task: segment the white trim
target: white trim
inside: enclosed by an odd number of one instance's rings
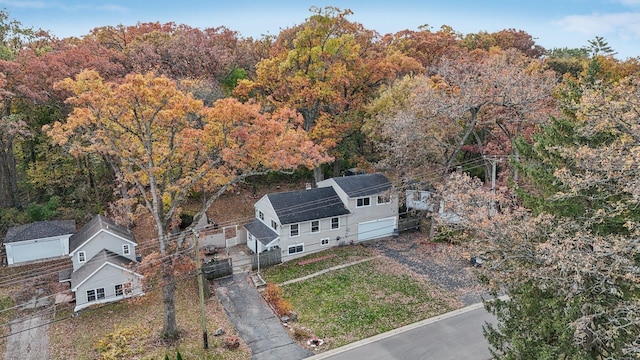
[[[340,225],[341,221],[340,222],[340,217],[333,217],[331,218],[330,219],[330,230],[338,230],[340,229]],[[337,219],[338,221],[338,226],[334,228],[333,225],[333,219]]]
[[[391,196],[389,195],[385,202],[385,196],[383,195],[377,195],[376,198],[376,204],[379,205],[386,205],[391,203],[392,201]],[[382,201],[379,200],[383,199],[382,200]]]
[[[299,243],[297,244],[288,246],[287,249],[287,255],[293,255],[297,254],[304,253],[305,249],[304,251],[305,244],[303,243]],[[291,248],[296,248],[300,246],[302,246],[302,250],[300,251],[296,251],[292,253],[290,251]]]
[[[100,229],[75,249],[69,253],[72,257],[74,253],[83,247],[89,242],[93,240],[96,236],[102,232],[113,235],[113,236],[122,240],[128,242],[133,245],[134,249],[137,245],[137,243],[114,233],[105,229]]]
[[[115,297],[124,298],[131,297],[133,294],[133,283],[131,282],[125,282],[127,283],[122,283],[113,285],[114,291],[114,295]],[[117,291],[118,293],[117,286],[121,286],[121,288],[122,294],[118,295]],[[125,286],[127,284],[131,285],[130,286],[127,294]]]
[[[86,251],[79,251],[77,254],[77,262],[80,263],[86,263],[87,261]],[[83,259],[81,259],[81,254],[82,256]]]
[[[92,277],[106,266],[109,265],[121,270],[125,271],[139,277],[139,278],[143,278],[144,276],[137,273],[131,270],[114,264],[108,261],[106,261],[99,267],[93,272],[87,276],[78,284],[73,288],[71,290],[74,292],[89,279]]]
[[[142,291],[138,294],[134,294],[129,297],[115,296],[105,297],[107,298],[91,302],[87,302],[83,304],[78,305],[74,307],[74,312],[77,312],[85,308],[92,306],[106,303],[113,302],[121,300],[125,298],[130,298],[138,296],[143,296],[146,294]]]
[[[122,244],[122,254],[126,256],[127,255],[131,255],[131,249],[130,244]]]
[[[87,300],[87,302],[94,302],[99,300],[106,299],[106,288],[104,287],[97,287],[99,288],[95,288],[89,289],[85,291]],[[94,292],[93,296],[96,298],[93,300],[89,300],[89,296],[88,292],[89,292],[92,291]],[[102,297],[100,298],[98,298],[98,291],[96,291],[100,289],[102,289]]]
[[[312,220],[310,223],[310,233],[314,234],[317,233],[321,232],[321,221],[319,220]],[[313,231],[313,223],[316,222],[317,222],[317,230],[315,231]]]
[[[294,224],[289,224],[289,237],[291,238],[295,237],[299,237],[300,235],[300,224],[298,223]],[[293,230],[292,227],[295,226],[297,227],[297,234],[295,235],[292,234]]]
[[[320,246],[328,246],[330,241],[330,238],[326,237],[328,238],[322,238],[320,241]],[[326,242],[326,243],[323,242],[327,241]]]
[[[370,196],[368,197],[359,197],[355,199],[356,203],[356,208],[360,208],[369,207],[371,206],[371,198]],[[363,205],[358,205],[358,200],[361,200],[362,198]],[[369,199],[368,204],[364,204],[364,199]]]

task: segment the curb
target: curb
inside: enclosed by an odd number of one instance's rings
[[[427,319],[399,328],[361,340],[355,342],[336,349],[331,350],[306,358],[306,360],[313,360],[324,359],[334,355],[339,354],[364,345],[402,333],[429,324],[452,317],[484,307],[484,303],[477,303],[472,305]]]

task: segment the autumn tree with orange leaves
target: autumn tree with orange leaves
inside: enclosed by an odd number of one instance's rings
[[[294,108],[302,114],[304,121],[304,128],[315,142],[330,150],[337,157],[347,154],[339,148],[350,141],[356,141],[362,121],[362,110],[367,100],[374,95],[378,85],[402,71],[405,58],[410,64],[407,71],[420,68],[420,64],[397,51],[389,56],[376,44],[377,34],[346,18],[353,12],[332,7],[323,8],[310,8],[313,14],[304,24],[282,31],[272,48],[272,56],[259,62],[256,67],[256,80],[241,82],[236,91],[237,95],[246,96],[252,93],[273,106]],[[315,171],[316,180],[321,180],[322,174]]]
[[[293,169],[299,166],[313,167],[330,159],[321,147],[310,141],[301,126],[302,119],[295,111],[283,109],[273,113],[263,112],[260,106],[249,102],[244,104],[232,99],[219,100],[212,107],[208,107],[188,93],[181,91],[173,80],[152,73],[128,75],[121,83],[105,82],[95,71],[84,71],[73,79],[68,78],[56,86],[71,91],[73,95],[66,101],[74,107],[66,122],[59,122],[47,130],[53,140],[74,154],[95,153],[112,158],[119,171],[118,181],[148,212],[155,222],[157,233],[158,247],[162,260],[162,275],[164,314],[163,336],[171,338],[177,336],[174,295],[175,286],[173,269],[176,251],[184,246],[186,237],[175,233],[181,209],[190,191],[206,189],[207,198],[202,208],[194,217],[194,225],[214,201],[230,187],[250,176],[265,173],[270,170]]]

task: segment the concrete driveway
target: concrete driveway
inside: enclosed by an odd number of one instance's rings
[[[49,341],[48,332],[49,320],[48,316],[35,316],[16,320],[11,325],[11,332],[7,339],[5,355],[3,360],[45,360],[49,359]]]
[[[227,314],[241,337],[252,350],[252,360],[300,360],[313,355],[313,353],[301,347],[293,341],[280,322],[253,285],[247,273],[233,275],[229,277],[217,280],[216,294],[224,307]]]

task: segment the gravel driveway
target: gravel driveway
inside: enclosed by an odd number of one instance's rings
[[[489,299],[489,294],[478,284],[472,267],[467,259],[463,258],[458,247],[442,243],[432,243],[428,241],[426,235],[419,232],[405,233],[394,239],[384,239],[365,244],[378,250],[381,255],[388,257],[409,268],[416,273],[424,276],[433,283],[452,293],[456,294],[458,300],[465,306],[481,302],[483,298]]]

